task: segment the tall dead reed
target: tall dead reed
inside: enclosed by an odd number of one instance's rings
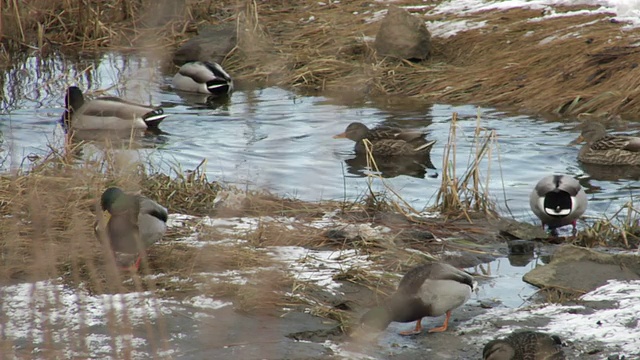
[[[444,152],[442,177],[441,184],[436,197],[436,207],[443,213],[449,215],[461,215],[471,222],[470,211],[480,212],[486,215],[491,215],[495,213],[495,203],[491,201],[489,191],[490,172],[492,163],[491,154],[496,141],[495,131],[484,130],[480,125],[480,116],[477,117],[469,159],[466,169],[458,177],[458,144],[458,114],[453,112],[448,139]],[[484,185],[480,168],[485,157],[487,166]]]

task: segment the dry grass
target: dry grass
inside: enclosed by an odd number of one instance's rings
[[[66,47],[93,51],[104,47],[161,49],[166,59],[167,50],[189,37],[199,24],[210,23],[237,22],[239,31],[239,46],[224,60],[224,65],[240,82],[277,85],[304,91],[325,91],[336,96],[353,99],[379,95],[401,95],[450,103],[471,103],[517,109],[524,112],[569,115],[588,113],[601,117],[639,113],[640,53],[633,45],[635,30],[625,31],[625,37],[620,35],[622,25],[608,21],[605,14],[559,17],[531,23],[528,18],[541,16],[538,10],[516,9],[469,14],[454,14],[429,17],[418,13],[425,21],[464,20],[487,23],[482,29],[466,31],[448,38],[432,37],[433,57],[427,61],[415,63],[377,57],[364,36],[374,37],[380,23],[369,21],[375,11],[384,10],[387,4],[361,0],[322,5],[313,0],[276,2],[192,0],[178,1],[120,0],[106,4],[96,1],[77,1],[11,0],[2,3],[0,16],[3,40],[0,55],[8,61],[19,48],[40,49]],[[577,7],[557,7],[560,13]]]
[[[633,198],[617,210],[616,212],[592,223],[589,227],[579,232],[573,241],[576,245],[588,247],[595,247],[599,246],[612,247],[619,247],[627,249],[635,249],[640,248],[640,211],[635,207]]]
[[[453,113],[448,141],[445,147],[443,162],[443,168],[441,185],[436,198],[436,208],[444,214],[463,216],[471,223],[470,211],[491,216],[495,215],[495,204],[490,198],[489,189],[490,173],[492,162],[492,148],[496,146],[496,136],[494,130],[489,131],[480,127],[480,117],[478,116],[468,163],[466,170],[458,177],[456,171],[458,162],[457,145],[458,138],[457,129],[457,113]],[[487,169],[485,179],[481,175],[480,168],[485,157],[487,161]]]

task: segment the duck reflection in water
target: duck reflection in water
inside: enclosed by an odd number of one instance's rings
[[[432,163],[429,154],[419,157],[399,157],[394,158],[384,157],[375,157],[377,169],[382,177],[387,178],[391,178],[403,175],[419,178],[424,178],[427,174],[427,169],[436,169]],[[347,167],[347,172],[351,174],[363,177],[369,172],[375,172],[376,168],[372,166],[368,163],[366,154],[358,154],[353,158],[344,160]],[[436,173],[428,176],[436,178],[439,175]]]
[[[175,90],[176,94],[187,104],[192,107],[196,109],[201,109],[205,108],[207,109],[214,110],[218,108],[227,108],[230,102],[230,96],[226,94],[222,95],[210,95],[198,93]]]
[[[337,134],[333,138],[346,138],[355,142],[356,157],[345,161],[348,166],[348,172],[356,175],[363,176],[362,170],[376,171],[376,166],[371,166],[366,156],[370,152],[375,160],[375,164],[383,177],[394,177],[400,175],[406,175],[421,178],[425,176],[427,168],[435,169],[430,158],[430,152],[436,140],[426,140],[424,132],[403,130],[391,127],[381,126],[371,129],[359,122],[349,124],[343,133]]]

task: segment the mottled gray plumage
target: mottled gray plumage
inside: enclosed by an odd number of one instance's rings
[[[214,62],[208,62],[194,61],[185,63],[174,76],[172,83],[175,89],[183,91],[207,94],[217,94],[221,95],[233,92],[233,81],[229,74],[218,64]]]
[[[166,117],[162,108],[143,105],[132,103],[116,97],[102,97],[86,101],[82,92],[77,86],[72,86],[67,89],[65,100],[65,110],[64,119],[65,125],[72,129],[81,130],[111,130],[144,129],[155,127]]]
[[[530,206],[535,215],[542,221],[543,225],[547,225],[552,229],[574,223],[586,211],[588,204],[588,200],[586,194],[580,184],[575,178],[565,175],[550,175],[543,178],[537,183],[530,196]]]
[[[366,153],[366,148],[364,143],[365,139],[369,141],[372,154],[376,156],[390,157],[395,156],[428,156],[436,140],[426,141],[424,132],[406,131],[390,127],[379,127],[374,129],[370,129],[364,124],[357,122],[353,122],[347,126],[345,132],[335,135],[334,138],[347,138],[355,142],[355,153]]]
[[[515,332],[503,339],[499,339],[493,340],[486,344],[483,350],[483,360],[564,360],[565,358],[560,338],[556,335],[551,336],[543,333],[530,331],[523,331],[521,332]]]
[[[404,322],[417,321],[416,330],[400,333],[404,335],[419,333],[421,329],[420,320],[426,316],[434,317],[447,314],[443,327],[432,329],[432,331],[442,331],[446,330],[451,311],[465,303],[469,298],[474,286],[473,277],[469,274],[450,265],[443,263],[428,263],[416,267],[407,272],[401,281],[396,292],[381,306],[372,309],[363,315],[360,322],[364,325],[379,330],[385,329],[391,321]]]

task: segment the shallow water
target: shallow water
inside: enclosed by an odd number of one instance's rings
[[[492,161],[488,172],[486,160],[481,167],[484,183],[489,172],[489,192],[505,215],[510,212],[519,220],[535,221],[528,207],[528,195],[536,181],[545,174],[566,173],[579,177],[590,195],[590,205],[587,215],[598,216],[611,212],[628,199],[638,184],[629,180],[595,180],[611,174],[605,172],[587,173],[576,160],[578,147],[566,145],[578,135],[572,128],[576,123],[549,122],[531,116],[514,116],[494,109],[411,102],[395,99],[349,104],[319,96],[301,96],[279,88],[236,91],[229,100],[210,107],[196,104],[202,100],[175,93],[168,88],[172,74],[161,74],[158,65],[143,58],[112,53],[97,59],[71,59],[60,57],[45,60],[29,57],[6,73],[2,81],[4,93],[0,126],[4,141],[1,150],[3,171],[20,166],[24,157],[30,154],[45,154],[49,145],[60,146],[63,132],[58,122],[62,113],[64,88],[74,83],[91,93],[98,89],[132,100],[163,105],[169,116],[160,127],[166,134],[145,139],[141,145],[154,148],[141,151],[166,168],[177,165],[184,169],[193,169],[205,158],[208,178],[255,188],[266,188],[279,194],[307,200],[356,199],[367,194],[368,182],[361,169],[351,169],[348,163],[353,157],[353,143],[345,139],[333,139],[332,135],[342,132],[350,122],[359,121],[371,126],[382,124],[426,131],[437,142],[432,152],[432,161],[436,168],[410,176],[399,175],[384,181],[418,210],[433,204],[442,171],[442,159],[453,112],[458,112],[457,175],[461,174],[470,162],[471,141],[478,114],[483,128],[496,131],[498,144],[492,147]],[[373,179],[373,189],[383,190],[380,179]]]

